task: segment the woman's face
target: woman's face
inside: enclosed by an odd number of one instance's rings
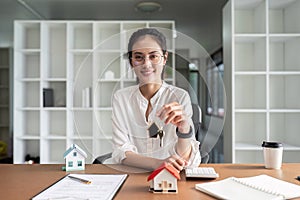
[[[162,79],[161,78],[162,71],[167,59],[167,52],[164,57],[163,54],[162,50],[160,46],[151,36],[147,35],[138,39],[134,44],[132,48],[132,58],[131,63],[138,78],[140,84],[155,83],[161,83]]]

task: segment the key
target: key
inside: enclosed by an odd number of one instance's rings
[[[159,131],[159,127],[155,124],[157,123],[152,123],[152,125],[148,128],[149,132],[150,139],[151,138],[157,138],[157,135]]]
[[[160,147],[164,146],[163,145],[163,140],[162,139],[164,135],[164,131],[161,129],[159,129],[157,133],[159,137],[160,141]]]

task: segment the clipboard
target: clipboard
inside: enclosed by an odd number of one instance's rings
[[[69,199],[67,200],[76,199],[91,199],[110,200],[114,198],[117,193],[121,188],[128,176],[127,174],[68,174],[50,186],[33,197],[32,196],[32,200],[57,199]],[[88,180],[92,183],[90,184],[85,184],[79,181],[74,180],[73,178],[69,178],[68,176],[79,177],[77,178]]]

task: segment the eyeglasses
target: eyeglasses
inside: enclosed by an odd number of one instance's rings
[[[152,53],[148,55],[148,57],[149,61],[153,64],[159,64],[164,56],[158,53]],[[134,54],[131,59],[135,66],[136,65],[144,64],[146,58],[147,57],[141,54]]]

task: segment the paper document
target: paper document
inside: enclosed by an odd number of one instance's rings
[[[70,200],[72,199],[107,200],[113,199],[113,198],[121,186],[127,178],[127,174],[112,174],[114,175],[108,174],[69,174],[69,175],[60,180],[48,188],[32,198],[33,200],[52,199],[66,199]],[[69,176],[76,177],[82,180],[88,180],[90,184],[85,184],[84,181],[77,181],[76,179],[68,177]]]

